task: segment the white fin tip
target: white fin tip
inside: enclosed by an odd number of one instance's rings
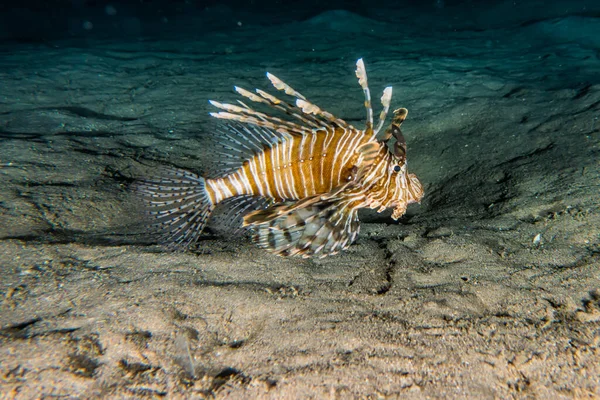
[[[381,98],[381,101],[384,106],[387,105],[389,105],[390,101],[391,101],[393,88],[390,86],[389,86],[384,89],[383,94]]]

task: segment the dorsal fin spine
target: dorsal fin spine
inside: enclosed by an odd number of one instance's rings
[[[373,128],[373,112],[371,103],[371,99],[370,90],[368,84],[367,76],[365,66],[362,58],[357,61],[356,75],[359,81],[359,84],[362,88],[365,96],[365,106],[367,114],[366,125],[365,132],[371,132]]]

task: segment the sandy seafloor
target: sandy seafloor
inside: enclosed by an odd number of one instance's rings
[[[307,20],[259,26],[247,20],[228,29],[151,38],[67,40],[3,45],[0,57],[0,389],[1,398],[418,398],[600,398],[600,19],[592,7],[548,7],[512,8],[510,1],[466,18],[450,17],[451,8],[422,15],[379,9],[367,17],[344,11],[328,11]],[[208,99],[235,101],[232,86],[269,88],[266,71],[274,73],[322,107],[360,127],[364,122],[363,96],[354,76],[355,60],[364,57],[376,110],[383,86],[394,85],[393,107],[408,107],[410,116],[402,127],[408,143],[409,169],[425,183],[425,199],[396,224],[386,216],[365,212],[359,241],[343,254],[319,260],[279,259],[232,235],[207,235],[194,252],[169,253],[145,237],[139,204],[127,188],[131,181],[166,164],[202,171],[210,164],[202,135],[211,130]]]

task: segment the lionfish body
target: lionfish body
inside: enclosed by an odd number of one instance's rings
[[[305,97],[271,74],[266,75],[276,88],[295,98],[295,103],[287,103],[261,90],[255,93],[236,87],[238,93],[253,102],[262,104],[289,116],[285,120],[257,111],[242,102],[238,105],[210,102],[222,111],[210,115],[227,121],[220,133],[220,149],[226,165],[220,177],[208,179],[184,170],[173,169],[161,177],[140,181],[137,186],[168,241],[184,247],[196,241],[217,203],[229,203],[230,215],[243,217],[243,226],[252,228],[257,245],[277,255],[326,256],[347,248],[355,239],[359,231],[358,209],[365,208],[383,210],[393,208],[392,219],[399,219],[405,212],[408,204],[421,201],[423,190],[418,178],[406,170],[406,145],[399,127],[408,114],[406,109],[396,109],[390,128],[380,134],[390,104],[392,87],[386,88],[381,99],[383,107],[377,127],[373,127],[373,113],[364,65],[361,58],[357,63],[356,73],[364,92],[367,120],[365,129],[360,130],[309,102]]]

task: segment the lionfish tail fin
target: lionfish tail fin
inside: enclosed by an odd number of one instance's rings
[[[176,168],[165,168],[155,177],[142,179],[134,183],[133,188],[141,197],[147,208],[147,214],[153,219],[153,228],[163,242],[173,249],[185,249],[196,242],[205,226],[214,206],[206,191],[204,178],[188,171]]]
[[[305,258],[314,256],[323,257],[335,254],[347,248],[355,239],[358,234],[360,227],[356,208],[349,207],[348,203],[343,200],[318,195],[292,204],[280,204],[248,214],[244,219],[244,224],[253,228],[255,233],[254,240],[259,246],[272,253],[283,256],[301,256]]]

